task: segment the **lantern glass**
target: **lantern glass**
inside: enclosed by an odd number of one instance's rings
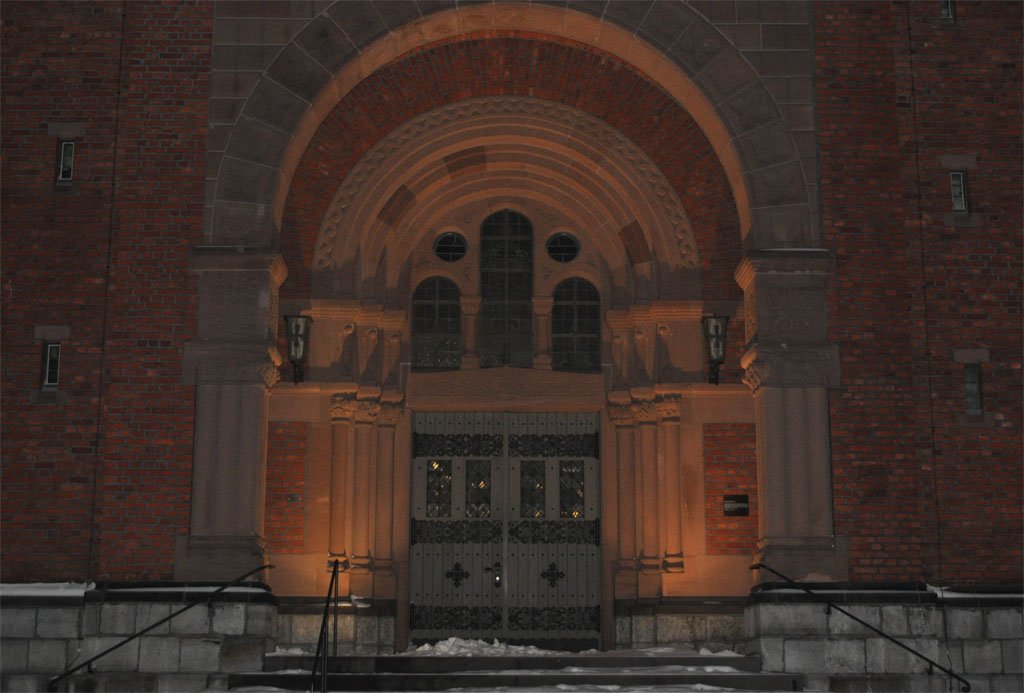
[[[702,319],[702,325],[707,347],[709,362],[716,364],[721,364],[725,361],[726,336],[728,317],[724,316],[707,316]]]
[[[301,363],[306,359],[309,327],[311,320],[310,316],[296,315],[285,316],[288,344],[289,361],[293,363]]]

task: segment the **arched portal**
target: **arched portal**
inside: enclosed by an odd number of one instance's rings
[[[440,40],[399,32],[340,69],[311,99],[313,109],[272,126],[293,135],[254,169],[232,136],[216,184],[210,240],[278,244],[289,271],[287,284],[279,261],[267,253],[206,248],[196,253],[201,277],[201,338],[192,351],[257,364],[239,383],[213,370],[199,372],[201,396],[196,472],[207,488],[222,489],[241,468],[251,497],[261,497],[268,422],[298,424],[306,434],[302,541],[286,550],[269,545],[278,566],[273,587],[285,593],[316,594],[324,589],[323,556],[344,559],[343,591],[396,605],[401,643],[409,623],[411,516],[416,491],[414,421],[422,415],[475,427],[483,419],[555,427],[580,415],[597,429],[597,448],[586,458],[600,480],[600,632],[606,646],[615,638],[612,616],[617,601],[695,594],[743,594],[752,582],[746,568],[755,549],[791,557],[804,575],[819,567],[833,575],[827,463],[826,387],[834,383],[835,352],[824,342],[823,283],[829,272],[828,254],[805,247],[792,252],[769,246],[813,246],[803,174],[784,138],[768,147],[773,128],[729,138],[729,130],[765,117],[750,105],[751,120],[725,121],[688,77],[640,45],[635,55],[651,72],[640,71],[607,36],[591,42],[515,29],[523,19],[497,13],[497,29],[443,27]],[[480,368],[487,304],[480,265],[485,221],[506,209],[530,220],[533,268],[523,308],[533,349],[510,367]],[[706,522],[719,498],[705,494],[708,426],[747,436],[757,426],[758,529],[737,540],[740,550],[719,551]],[[217,552],[237,558],[261,553],[266,528],[258,513],[230,521],[215,492],[193,501],[193,533],[181,547],[180,576],[201,573],[202,560]],[[460,320],[457,369],[435,372],[411,367],[417,288],[432,280],[455,288]],[[556,289],[572,280],[594,287],[600,312],[598,368],[552,369]],[[296,311],[314,318],[306,383],[275,383],[273,335],[280,315]],[[709,312],[731,316],[732,369],[720,387],[706,385],[700,318]],[[456,454],[464,474],[485,457],[513,469],[511,432],[502,432],[503,452]],[[548,254],[548,242],[557,236],[574,238],[580,250],[570,261]],[[239,123],[277,118],[267,101],[249,99]],[[254,463],[229,469],[217,459],[223,438]],[[443,239],[461,238],[467,246],[458,259],[437,253]],[[811,503],[799,509],[785,504],[786,492],[799,486]],[[741,350],[753,395],[737,380]],[[743,311],[732,272],[748,250],[736,278],[745,291]],[[564,460],[550,450],[536,453],[557,468]]]

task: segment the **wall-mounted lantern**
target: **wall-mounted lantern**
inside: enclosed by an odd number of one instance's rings
[[[312,318],[304,315],[285,315],[287,336],[288,356],[293,368],[293,383],[302,382],[304,377],[303,366],[308,354],[308,340],[310,325]]]
[[[706,346],[708,361],[708,382],[717,385],[719,381],[719,368],[725,360],[727,326],[729,318],[725,316],[704,316],[701,320]]]

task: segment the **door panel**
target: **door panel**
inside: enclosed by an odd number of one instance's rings
[[[414,417],[413,510],[410,588],[411,635],[415,642],[457,636],[523,641],[571,640],[596,642],[599,627],[600,581],[598,449],[597,414],[419,413]]]

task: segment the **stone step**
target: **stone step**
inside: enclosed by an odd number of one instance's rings
[[[327,668],[330,673],[445,673],[466,671],[557,670],[569,667],[598,668],[630,668],[671,666],[694,667],[729,667],[745,672],[761,672],[761,659],[755,656],[660,655],[656,657],[640,655],[603,653],[590,655],[502,656],[351,656],[329,657]],[[277,672],[287,670],[312,670],[313,658],[308,655],[268,655],[264,660],[263,672]]]
[[[686,671],[672,672],[658,671],[659,667],[651,667],[656,671],[648,672],[641,670],[625,672],[602,671],[592,672],[578,672],[557,670],[543,671],[464,671],[440,673],[385,673],[329,674],[327,684],[329,691],[438,691],[456,688],[477,689],[520,688],[526,690],[559,686],[618,686],[622,691],[640,687],[702,685],[736,690],[777,691],[801,691],[799,676],[751,672],[708,672]],[[228,682],[229,688],[254,687],[270,687],[287,690],[309,690],[311,678],[309,673],[263,673],[230,674]]]

